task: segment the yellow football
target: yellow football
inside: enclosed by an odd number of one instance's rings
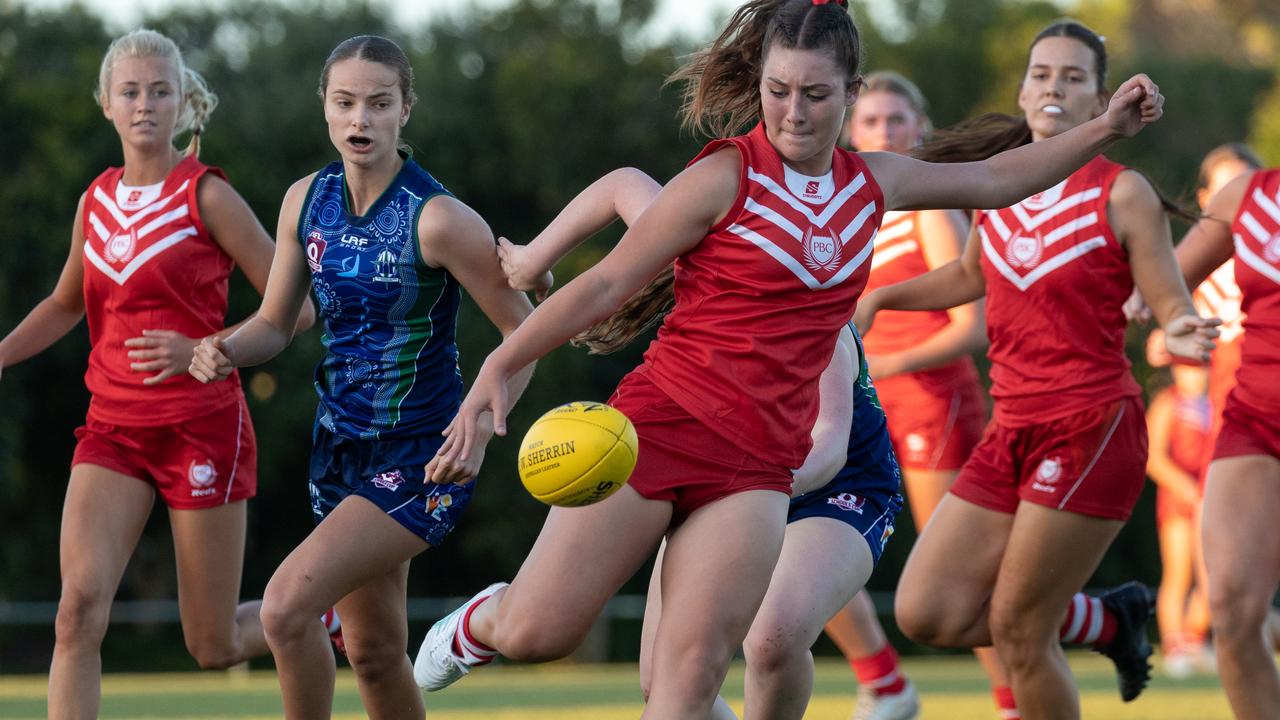
[[[626,416],[610,406],[595,402],[572,402],[552,409],[537,420],[525,435],[519,451],[518,470],[522,483],[535,498],[550,505],[569,507],[587,505],[602,500],[617,491],[628,479],[636,463],[638,444],[635,428]]]

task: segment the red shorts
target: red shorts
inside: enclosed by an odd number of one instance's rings
[[[1183,520],[1189,522],[1194,521],[1198,509],[1196,505],[1182,502],[1175,494],[1157,485],[1156,494],[1156,515],[1157,527],[1170,520]]]
[[[209,508],[253,497],[256,493],[256,443],[252,424],[244,399],[240,400],[209,414],[171,425],[151,426],[122,426],[103,423],[91,418],[74,432],[78,440],[71,465],[93,464],[152,484],[169,508],[183,510]]]
[[[790,495],[793,477],[791,469],[759,459],[713,431],[706,425],[692,416],[641,373],[633,372],[624,378],[608,403],[628,416],[636,429],[639,445],[637,464],[628,482],[643,498],[671,502],[674,507],[673,523],[681,522],[701,506],[736,493],[764,489]]]
[[[877,394],[887,417],[890,435],[900,464],[906,470],[951,471],[960,469],[982,437],[987,414],[986,404],[975,378],[959,377],[942,387],[923,382],[914,372],[876,381]]]
[[[1262,455],[1280,459],[1280,419],[1273,414],[1260,412],[1240,401],[1234,389],[1226,401],[1222,416],[1222,424],[1213,450],[1213,459],[1253,455]]]
[[[965,500],[996,512],[1014,513],[1020,501],[1105,519],[1127,520],[1143,488],[1148,447],[1147,431],[1142,402],[1132,396],[1108,402],[1075,414],[1031,426],[1005,427],[992,420],[979,444],[949,491]]]

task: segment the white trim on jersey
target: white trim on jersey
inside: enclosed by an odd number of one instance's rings
[[[1070,221],[1063,224],[1043,237],[1043,243],[1045,247],[1048,247],[1065,237],[1081,229],[1097,224],[1098,220],[1098,215],[1095,211]]]
[[[1105,237],[1099,236],[1081,242],[1049,259],[1024,276],[1020,276],[1009,266],[1000,252],[995,249],[984,228],[978,227],[984,253],[995,268],[1013,285],[1024,292],[1037,281],[1053,271],[1096,249],[1107,246]]]
[[[908,234],[913,230],[915,224],[913,220],[907,220],[896,222],[891,222],[885,219],[890,213],[886,212],[882,217],[882,222],[880,230],[877,236],[877,246],[882,247],[889,242]]]
[[[120,210],[116,204],[114,199],[105,193],[100,186],[94,188],[94,197],[102,206],[106,208],[119,225],[121,230],[126,230],[147,216],[158,211],[173,198],[183,193],[189,185],[190,180],[186,180],[171,194],[162,198],[131,214],[127,214]]]
[[[198,233],[196,227],[186,227],[153,244],[140,253],[120,271],[116,271],[107,261],[100,257],[88,241],[84,245],[84,253],[87,259],[104,274],[119,285],[123,285],[132,275],[150,259],[185,239]]]
[[[1235,234],[1234,237],[1236,254],[1245,264],[1280,285],[1280,269],[1269,263],[1250,249],[1239,234]]]
[[[873,271],[882,266],[905,255],[917,251],[919,247],[918,243],[914,240],[899,243],[887,249],[879,249],[872,258],[871,268]]]
[[[1064,198],[1049,208],[1032,216],[1021,204],[1012,206],[1011,210],[1021,223],[1026,231],[1031,231],[1062,213],[1081,204],[1095,199],[1101,196],[1103,191],[1102,187],[1091,187]]]
[[[1273,222],[1280,226],[1280,210],[1275,201],[1262,192],[1260,188],[1255,188],[1253,194],[1253,200],[1266,214],[1270,216]],[[1267,238],[1258,238],[1262,242],[1266,242]]]
[[[835,194],[820,214],[816,214],[801,200],[779,185],[771,178],[748,167],[747,178],[756,182],[767,191],[809,219],[812,224],[820,228],[824,228],[849,199],[855,195],[866,183],[864,174],[860,173],[841,190]]]
[[[727,230],[747,240],[763,250],[789,270],[811,290],[827,289],[841,283],[864,263],[873,250],[873,243],[869,241],[855,257],[851,259],[834,275],[826,281],[820,282],[794,257],[765,237],[750,229],[735,223],[727,228]]]

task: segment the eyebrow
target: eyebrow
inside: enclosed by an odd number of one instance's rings
[[[391,97],[392,93],[388,91],[381,91],[367,95],[368,99],[381,99]],[[352,97],[356,97],[357,93],[344,89],[337,88],[331,91],[334,95],[343,95]]]
[[[1084,73],[1090,72],[1088,69],[1080,66],[1070,65],[1065,65],[1060,68],[1069,71],[1076,71]],[[1055,67],[1047,63],[1037,63],[1031,65],[1029,69],[1051,69]]]
[[[829,90],[832,86],[825,83],[814,83],[816,84],[806,85],[801,87],[801,91],[807,91],[819,89]],[[789,85],[787,83],[779,79],[767,76],[766,81],[784,86],[784,87]]]

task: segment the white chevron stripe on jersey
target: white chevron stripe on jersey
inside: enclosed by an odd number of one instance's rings
[[[882,220],[882,224],[879,232],[877,236],[877,246],[881,247],[892,241],[910,233],[914,228],[914,222],[909,220],[901,222],[892,223]]]
[[[894,211],[885,211],[882,216],[882,227],[885,227],[893,223],[908,217],[915,213],[917,211],[907,210],[898,210]]]
[[[908,241],[895,244],[891,247],[882,249],[878,248],[873,257],[871,267],[873,271],[882,266],[898,258],[918,250],[918,243],[912,239]]]
[[[1093,225],[1098,222],[1098,216],[1096,212],[1093,212],[1065,223],[1044,236],[1043,240],[1046,248],[1055,243],[1059,240],[1079,230]]]
[[[107,209],[119,225],[121,230],[126,230],[149,215],[160,210],[173,198],[183,194],[191,181],[187,180],[182,183],[174,192],[169,195],[159,199],[130,215],[121,211],[116,204],[114,199],[109,196],[99,187],[94,187],[94,198]]]
[[[1083,203],[1100,197],[1103,191],[1101,187],[1092,187],[1064,198],[1056,203],[1051,207],[1034,215],[1030,214],[1020,203],[1010,209],[1022,224],[1025,230],[1031,231],[1062,213]]]
[[[1267,244],[1270,239],[1271,235],[1252,215],[1247,209],[1240,217],[1240,221],[1255,239],[1264,246]]]
[[[1003,241],[1007,243],[1012,236],[1012,232],[999,212],[994,210],[985,213],[984,217],[989,218],[991,223]]]
[[[748,197],[744,203],[743,209],[749,211],[784,231],[798,241],[802,241],[804,232],[782,215]]]
[[[847,244],[850,239],[865,225],[867,221],[876,211],[876,203],[873,201],[867,203],[844,230],[840,234],[842,245]],[[879,233],[877,231],[868,242],[868,247],[873,246],[875,237]]]
[[[1037,281],[1053,271],[1098,248],[1105,247],[1106,239],[1101,235],[1079,243],[1047,260],[1022,277],[1009,266],[1000,252],[995,249],[984,229],[980,227],[979,232],[982,242],[984,253],[995,268],[1018,289],[1024,292]]]
[[[1260,188],[1254,188],[1253,199],[1258,206],[1262,208],[1275,224],[1280,225],[1280,208],[1272,199],[1262,192]]]
[[[193,227],[186,227],[156,242],[140,253],[120,271],[116,271],[108,262],[99,256],[89,243],[84,243],[84,253],[91,263],[119,285],[123,285],[133,274],[149,260],[185,239],[198,233],[197,229]]]
[[[1236,254],[1243,262],[1256,271],[1280,285],[1280,269],[1269,263],[1263,258],[1258,256],[1247,244],[1239,234],[1234,234]]]
[[[815,215],[808,206],[769,177],[757,172],[753,168],[747,167],[747,179],[756,182],[773,195],[809,219],[812,224],[818,227],[825,227],[846,202],[858,192],[866,182],[864,174],[860,173],[843,188],[835,194],[821,213]]]
[[[873,242],[867,242],[861,251],[847,262],[838,272],[826,281],[820,282],[798,261],[786,251],[755,231],[738,224],[732,224],[727,230],[747,240],[763,250],[789,270],[811,290],[825,289],[837,285],[842,282],[866,261],[873,249]]]
[[[149,223],[137,230],[137,238],[141,240],[158,228],[175,220],[189,216],[189,206],[185,203],[180,206],[154,219]],[[104,244],[111,239],[112,235],[96,214],[90,211],[90,222],[99,238]]]

